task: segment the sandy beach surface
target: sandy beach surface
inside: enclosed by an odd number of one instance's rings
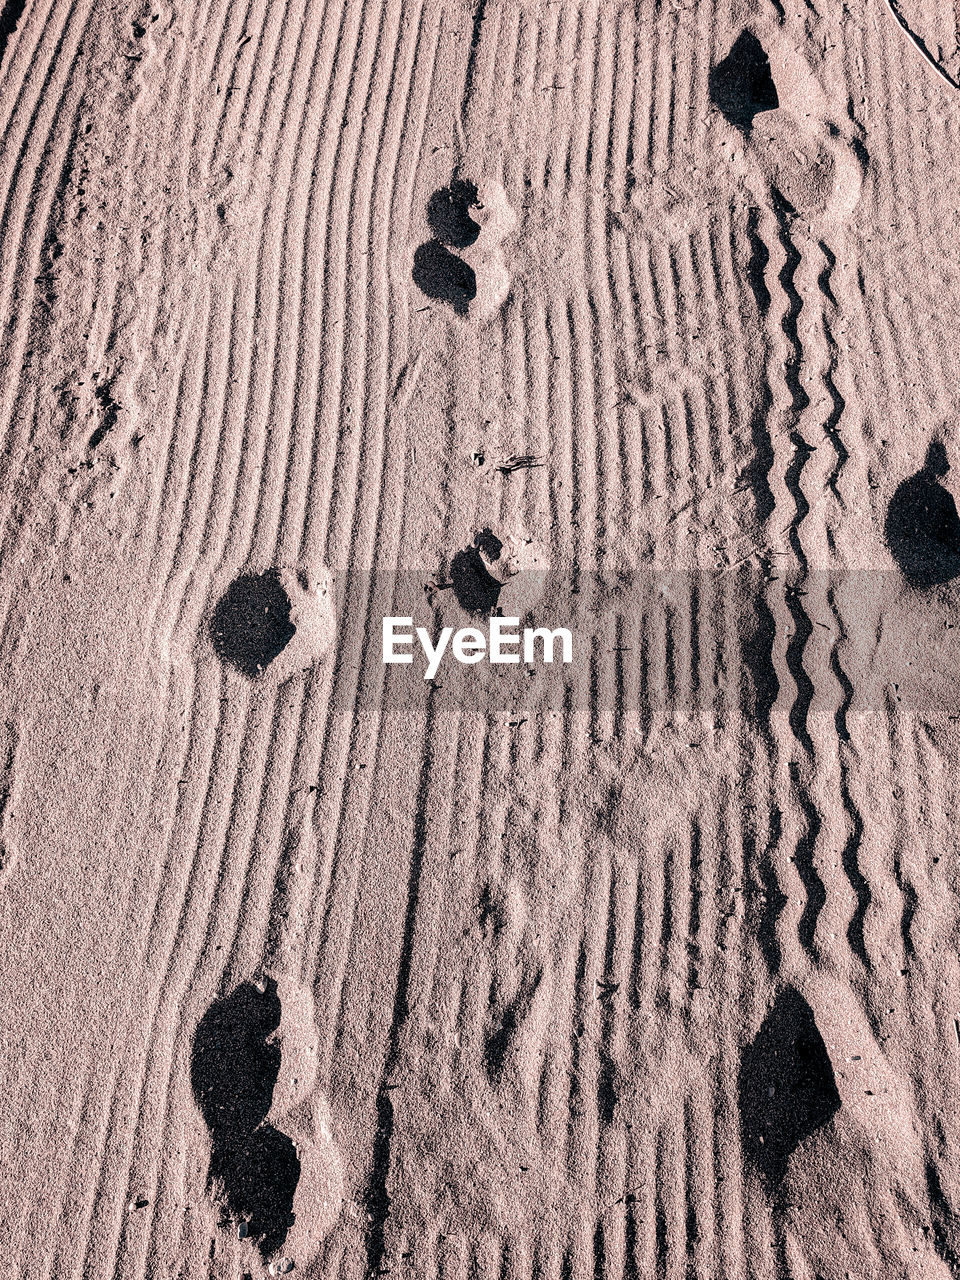
[[[957,318],[960,313],[960,8],[946,0],[410,0],[6,0],[0,20],[0,1225],[10,1273],[38,1280],[241,1280],[276,1275],[433,1280],[912,1280],[960,1273],[960,858],[960,555]],[[383,662],[382,619],[403,616],[429,636],[491,626],[491,615],[571,633],[572,661],[467,664],[448,651],[437,668]]]

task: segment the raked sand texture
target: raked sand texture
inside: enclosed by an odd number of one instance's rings
[[[688,0],[271,0],[7,0],[0,23],[0,601],[0,1234],[7,1271],[39,1280],[265,1276],[537,1280],[949,1277],[960,1266],[960,866],[957,843],[960,682],[958,427],[960,12],[947,0]],[[575,616],[579,649],[568,679],[464,667],[437,678],[380,663],[381,617],[413,610],[428,624],[465,626],[519,583],[516,608],[541,626]],[[522,567],[503,586],[494,572],[501,543]]]

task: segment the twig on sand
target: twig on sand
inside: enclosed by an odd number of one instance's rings
[[[896,6],[894,0],[885,0],[888,9],[914,46],[927,63],[954,89],[960,90],[960,85],[932,55],[921,38],[914,33]]]
[[[513,455],[497,467],[497,470],[506,475],[518,470],[538,468],[544,465],[543,461],[535,455]]]

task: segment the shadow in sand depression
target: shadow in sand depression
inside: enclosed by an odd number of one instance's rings
[[[738,1084],[743,1148],[772,1192],[782,1181],[790,1155],[802,1141],[831,1120],[841,1105],[831,1060],[808,1004],[798,992],[790,987],[780,994],[753,1042],[742,1053]]]
[[[503,549],[503,544],[488,528],[476,534],[473,545],[455,554],[451,562],[450,575],[454,593],[458,603],[467,612],[478,615],[489,615],[497,605],[502,586],[489,572],[483,558],[484,553],[492,560],[497,560]]]
[[[772,75],[768,57],[758,39],[752,32],[745,30],[739,36],[726,57],[711,69],[709,76],[709,93],[712,101],[730,123],[745,133],[749,133],[756,115],[779,107],[779,98]]]
[[[477,295],[476,275],[471,267],[437,240],[431,240],[419,246],[415,253],[412,275],[414,283],[428,298],[449,303],[458,316],[468,315],[469,304]]]
[[[210,624],[211,640],[220,658],[251,678],[257,677],[286,646],[297,631],[290,619],[291,602],[276,571],[270,570],[259,575],[245,574],[237,578],[230,586],[215,608]]]
[[[475,184],[461,179],[454,179],[449,186],[436,191],[430,199],[427,206],[428,223],[436,238],[444,244],[456,248],[465,248],[475,243],[480,233],[480,226],[470,215],[470,208],[477,208],[478,192]]]
[[[282,1247],[292,1222],[293,1201],[300,1174],[300,1164],[293,1141],[266,1122],[281,1064],[281,1048],[271,1037],[280,1025],[281,1007],[275,982],[270,980],[260,986],[246,981],[225,997],[214,1002],[199,1023],[194,1037],[191,1065],[191,1080],[194,1096],[212,1137],[209,1183],[221,1197],[230,1217],[247,1224],[248,1232],[265,1258]]]
[[[960,574],[960,520],[954,498],[940,482],[950,468],[942,442],[934,441],[929,448],[924,468],[900,484],[891,500],[886,519],[886,539],[891,552],[908,581],[916,587],[925,587],[948,581]]]

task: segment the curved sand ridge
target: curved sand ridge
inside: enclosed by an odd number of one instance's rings
[[[9,8],[0,25],[0,479],[4,692],[0,734],[2,1150],[0,1202],[11,1266],[35,1276],[283,1275],[282,1258],[310,1276],[742,1276],[941,1275],[957,1266],[958,1140],[953,1081],[960,1048],[955,879],[956,677],[948,646],[955,612],[950,495],[956,461],[956,102],[887,13],[718,4],[340,2],[105,6],[41,0]],[[351,661],[378,639],[384,581],[422,592],[485,529],[571,582],[597,626],[585,692],[516,716],[424,690],[398,713],[379,669]],[[217,645],[216,608],[243,577],[268,590],[265,662],[238,665]],[[918,0],[900,11],[950,71],[950,8]],[[228,1183],[266,1152],[269,1222]],[[417,251],[436,240],[425,265],[442,264],[440,297],[417,283]],[[715,75],[747,31],[752,70]],[[326,597],[300,573],[331,571]],[[901,574],[904,546],[927,563]],[[549,622],[549,592],[529,608]]]

